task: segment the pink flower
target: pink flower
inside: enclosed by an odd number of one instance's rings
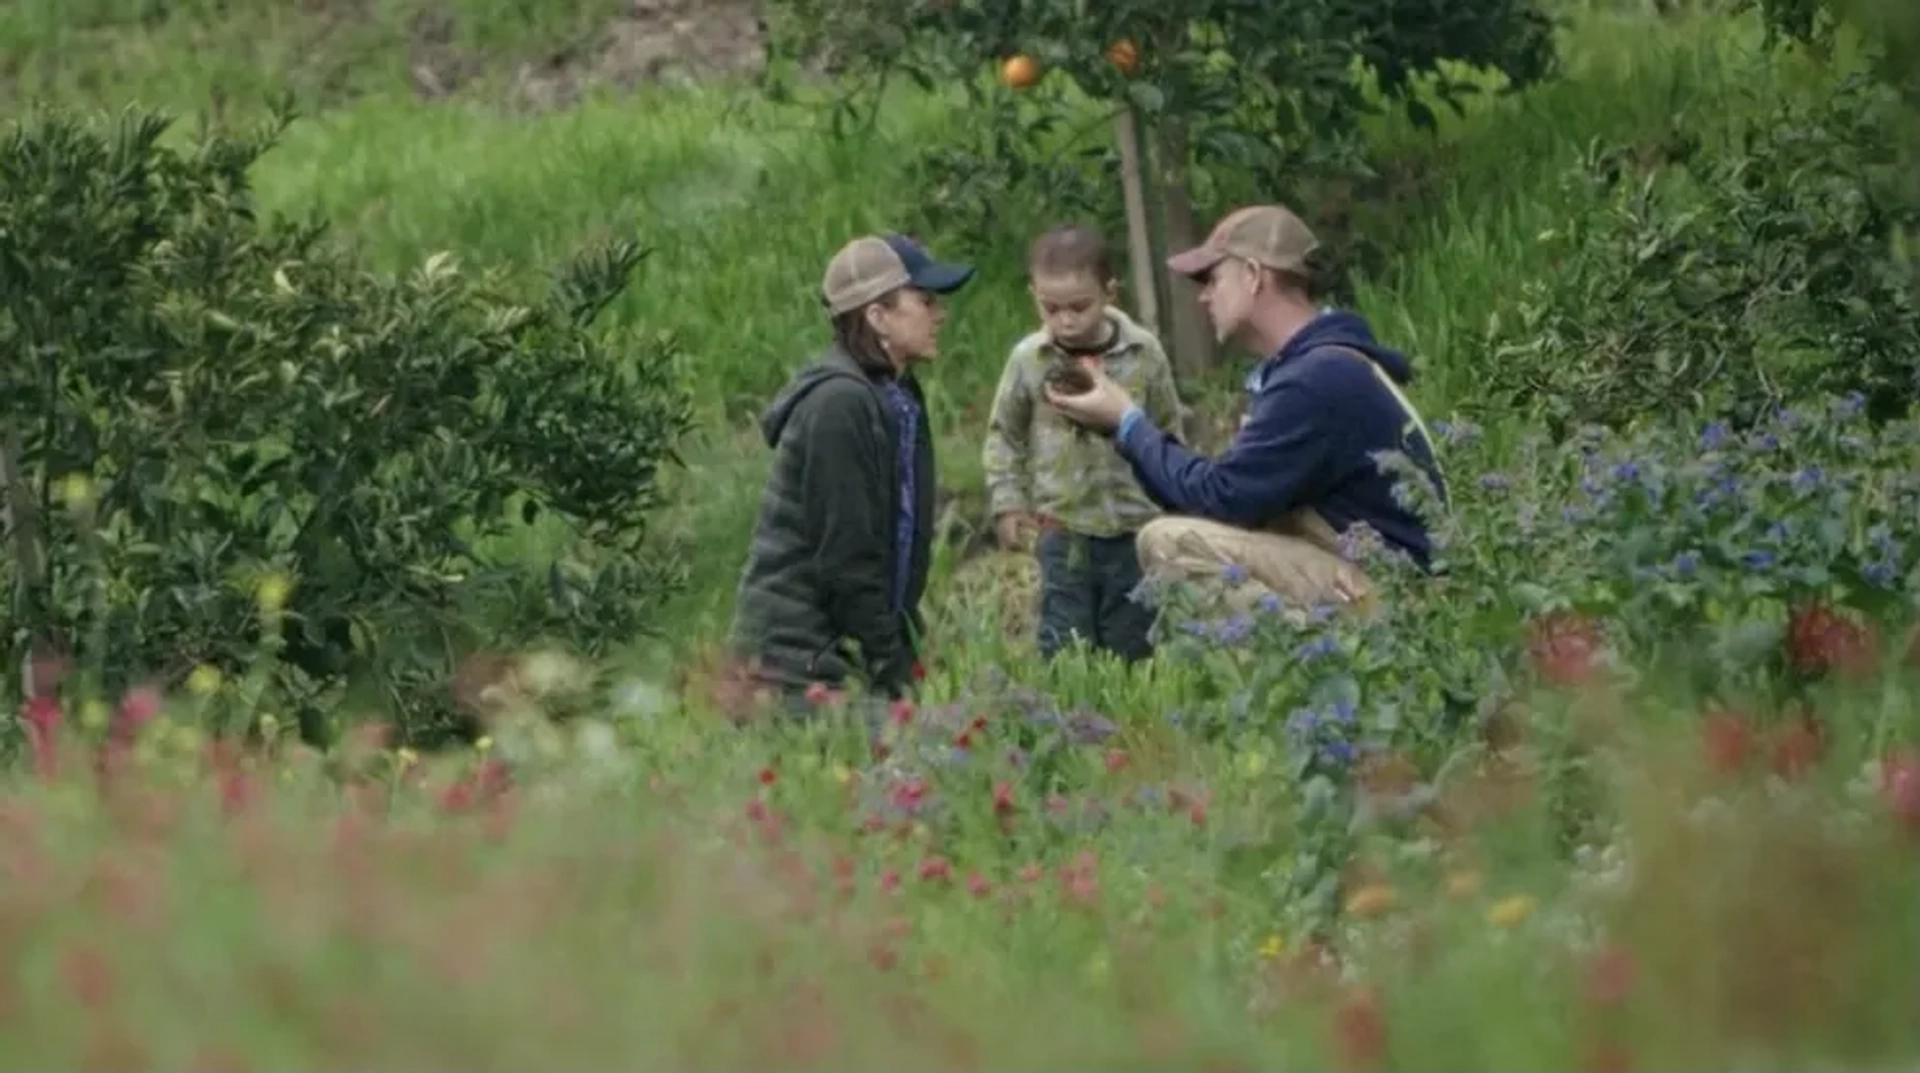
[[[949,882],[952,877],[952,864],[944,858],[936,855],[922,861],[919,868],[919,875],[922,880],[928,882]]]
[[[113,779],[128,766],[130,752],[142,728],[159,715],[164,701],[159,690],[150,684],[131,689],[123,696],[98,760],[97,772],[104,779]]]
[[[1607,946],[1597,953],[1587,967],[1585,989],[1589,1003],[1601,1007],[1613,1007],[1625,1001],[1632,989],[1636,975],[1636,963],[1630,952],[1618,946]]]
[[[236,764],[221,771],[219,779],[219,790],[222,810],[226,815],[235,816],[247,810],[258,799],[258,788],[250,773]]]
[[[163,706],[163,699],[159,690],[151,685],[142,685],[126,692],[119,706],[114,727],[115,734],[129,740],[143,727],[160,714]]]
[[[921,804],[928,790],[927,783],[918,779],[909,779],[895,787],[891,795],[894,806],[903,811],[911,812]]]
[[[1073,862],[1061,869],[1060,876],[1063,897],[1070,903],[1081,906],[1090,906],[1097,900],[1100,892],[1098,877],[1098,859],[1091,851],[1082,851]]]
[[[94,1010],[102,1008],[111,996],[113,988],[112,972],[107,960],[98,950],[91,947],[82,947],[66,951],[62,967],[69,987],[77,1003],[84,1008]]]
[[[1920,835],[1920,751],[1903,750],[1884,760],[1881,769],[1881,795],[1890,814],[1899,826],[1911,834]]]
[[[23,706],[21,716],[34,755],[36,772],[44,778],[51,778],[57,770],[56,742],[58,730],[64,718],[58,700],[46,694],[29,698]]]
[[[1015,811],[1014,792],[1012,784],[1006,781],[997,781],[992,790],[993,809],[996,814],[1004,816],[1010,814]]]

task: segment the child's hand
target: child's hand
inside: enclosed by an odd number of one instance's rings
[[[1034,525],[1032,517],[1024,511],[1009,511],[999,515],[995,521],[996,536],[1000,547],[1004,550],[1020,550],[1026,548]]]

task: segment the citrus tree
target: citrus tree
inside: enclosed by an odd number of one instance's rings
[[[626,240],[588,251],[560,267],[545,293],[529,293],[442,254],[399,276],[367,270],[318,223],[267,219],[255,211],[247,174],[290,116],[254,136],[211,135],[187,152],[164,146],[165,118],[134,111],[112,129],[65,113],[37,114],[0,133],[0,425],[11,567],[5,578],[15,650],[62,636],[99,687],[146,679],[177,681],[200,667],[270,686],[282,713],[312,716],[335,706],[350,683],[370,686],[354,707],[396,717],[416,741],[446,725],[449,668],[467,646],[550,638],[589,647],[634,636],[675,574],[647,541],[647,518],[660,499],[654,480],[690,420],[670,339],[623,340],[616,354],[592,322],[624,288],[646,251]],[[546,523],[536,544],[528,523]]]
[[[1908,0],[1743,0],[1742,7],[1759,10],[1772,39],[1828,51],[1837,30],[1849,27],[1863,45],[1872,77],[1894,95],[1898,107],[1880,110],[1877,120],[1892,140],[1897,158],[1889,166],[1911,176],[1915,162],[1920,160],[1920,5]],[[1897,228],[1894,243],[1898,260],[1910,264],[1912,244],[1917,237],[1910,227]],[[1912,196],[1908,205],[1920,204],[1920,186],[1909,180],[1903,185]],[[1915,297],[1920,302],[1920,274],[1914,274]]]
[[[1920,106],[1920,6],[1904,0],[1740,0],[1736,7],[1758,11],[1770,35],[1777,41],[1789,41],[1824,48],[1831,44],[1834,32],[1841,26],[1849,26],[1861,37],[1880,80],[1903,93],[1910,105]]]
[[[768,21],[776,53],[819,66],[835,78],[840,115],[852,118],[873,107],[887,86],[906,80],[928,89],[963,86],[976,113],[1002,121],[991,156],[1016,157],[1093,107],[1098,119],[1111,114],[1117,154],[1126,178],[1136,274],[1159,261],[1154,252],[1197,239],[1194,207],[1220,175],[1240,176],[1266,197],[1286,200],[1303,176],[1356,165],[1360,116],[1392,102],[1419,124],[1433,125],[1433,101],[1457,106],[1482,84],[1463,75],[1465,69],[1495,70],[1513,87],[1546,77],[1552,66],[1551,24],[1534,0],[994,0],[781,0]],[[1204,364],[1210,338],[1176,322],[1174,346],[1189,366]],[[1135,279],[1141,304],[1150,316],[1171,281]],[[1027,98],[1025,109],[1008,104],[1009,96]],[[1192,307],[1182,300],[1170,308],[1176,314]]]

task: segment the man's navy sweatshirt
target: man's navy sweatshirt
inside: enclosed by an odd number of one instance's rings
[[[1393,498],[1394,475],[1382,469],[1375,454],[1400,450],[1426,473],[1445,499],[1446,489],[1435,462],[1434,449],[1417,422],[1363,362],[1335,347],[1358,351],[1402,386],[1412,380],[1411,364],[1403,354],[1378,342],[1361,316],[1329,310],[1308,323],[1247,377],[1248,415],[1232,444],[1215,459],[1204,458],[1152,424],[1137,406],[1125,413],[1115,435],[1116,446],[1150,496],[1168,511],[1256,529],[1299,507],[1314,507],[1337,532],[1363,521],[1425,568],[1430,566],[1431,542],[1421,518]]]

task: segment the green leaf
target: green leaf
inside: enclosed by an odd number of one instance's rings
[[[1164,110],[1166,103],[1165,93],[1156,85],[1145,81],[1134,81],[1127,84],[1125,95],[1128,101],[1148,117],[1156,116]]]

